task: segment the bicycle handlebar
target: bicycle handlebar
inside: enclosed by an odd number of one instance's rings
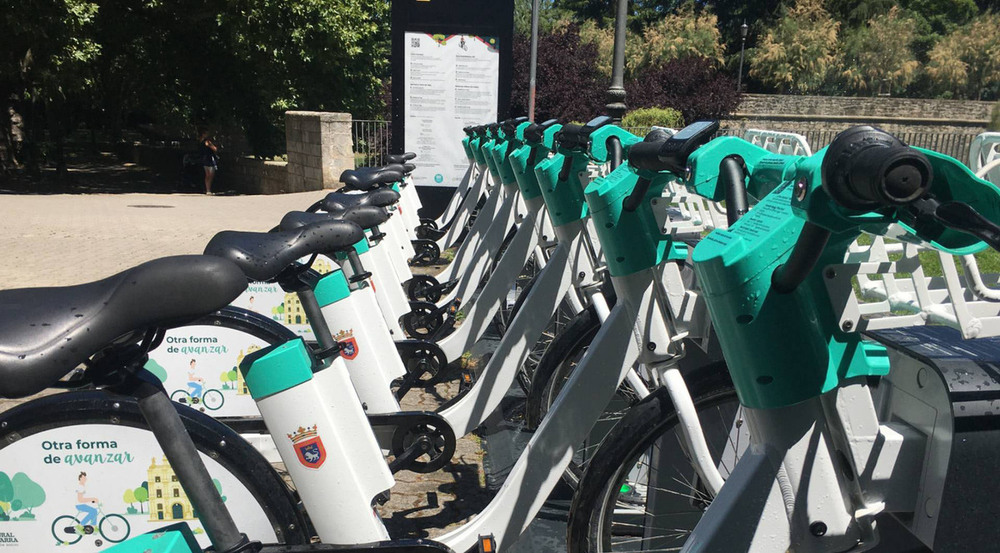
[[[867,211],[893,205],[903,205],[924,196],[930,188],[933,177],[932,167],[924,154],[911,148],[890,134],[870,126],[857,126],[838,134],[826,151],[822,165],[822,186],[837,203],[849,209]]]

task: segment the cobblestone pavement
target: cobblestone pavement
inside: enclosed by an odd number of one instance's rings
[[[21,287],[70,285],[100,279],[140,263],[162,256],[200,253],[214,233],[228,229],[262,231],[272,228],[287,211],[304,209],[324,195],[323,191],[275,196],[226,196],[129,194],[113,195],[0,195],[0,255],[5,262],[0,266],[0,289]],[[420,474],[407,471],[398,472],[390,501],[379,510],[394,537],[433,537],[469,519],[490,501],[490,493],[486,491],[479,438],[472,436],[459,439],[456,454],[450,464],[436,473]],[[408,394],[403,403],[404,409],[431,411],[458,392],[457,375],[451,379]],[[0,399],[0,412],[20,402]],[[440,268],[427,268],[432,275]]]

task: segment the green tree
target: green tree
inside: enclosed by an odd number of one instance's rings
[[[972,22],[957,29],[935,45],[929,56],[930,60],[926,68],[929,77],[939,91],[959,97],[977,99],[996,96],[1000,83],[1000,13],[985,13]]]
[[[610,79],[612,69],[614,50],[614,28],[609,26],[602,27],[594,20],[585,21],[580,27],[579,34],[581,43],[594,45],[597,49],[596,68],[605,78]],[[631,30],[626,28],[625,75],[631,75],[643,57],[641,41],[641,37]]]
[[[565,9],[556,6],[553,0],[539,0],[539,34],[549,33],[556,27],[569,20],[573,14]],[[531,14],[533,0],[515,0],[514,29],[516,35],[530,36]]]
[[[710,8],[695,9],[694,4],[685,4],[674,12],[664,16],[637,32],[630,29],[626,30],[625,75],[629,78],[650,67],[656,67],[673,60],[694,57],[707,58],[718,64],[722,63],[724,50],[720,40],[721,36],[717,24],[717,19]],[[597,69],[607,77],[611,77],[614,43],[614,30],[612,26],[601,27],[593,19],[580,26],[581,42],[595,44],[598,50]]]
[[[29,165],[36,166],[38,158],[35,138],[40,139],[42,129],[48,125],[50,139],[55,143],[54,157],[61,177],[66,171],[63,149],[63,141],[74,110],[69,109],[71,104],[89,106],[94,89],[94,63],[100,52],[100,46],[94,39],[94,21],[98,12],[98,3],[84,0],[66,0],[55,2],[48,0],[26,0],[13,7],[6,7],[0,11],[0,90],[5,98],[12,96],[25,99],[40,110],[30,109],[26,121],[29,141],[26,145]]]
[[[917,23],[917,36],[914,43],[914,49],[921,61],[926,61],[926,57],[937,41],[951,33],[957,28],[968,23],[980,13],[979,9],[974,0],[906,0],[900,4]]]
[[[32,509],[42,505],[46,499],[46,495],[44,489],[37,483],[32,480],[23,472],[19,472],[14,475],[12,482],[15,500],[20,502],[19,509],[25,509],[28,511],[18,517],[21,519],[33,519]]]
[[[694,4],[686,3],[675,12],[661,18],[643,30],[641,45],[642,58],[636,65],[640,67],[658,66],[670,61],[690,57],[699,57],[713,60],[721,65],[724,51],[718,26],[718,19],[709,7],[696,10]]]
[[[857,28],[862,27],[873,18],[887,14],[896,4],[890,0],[825,0],[824,6],[834,18],[841,22],[844,28]]]
[[[226,373],[227,379],[229,383],[234,383],[238,381],[238,371],[236,367]],[[231,389],[235,388],[235,384],[233,384],[228,387]]]
[[[828,75],[836,67],[837,57],[836,46],[840,24],[823,8],[821,0],[797,0],[793,6],[787,9],[780,19],[751,53],[749,74],[781,92],[808,93],[816,90],[824,84]]]
[[[147,502],[149,497],[148,490],[148,483],[144,482],[143,481],[143,485],[134,489],[133,492],[135,499],[140,505],[140,513],[144,513],[143,507],[143,503]]]
[[[849,31],[844,42],[844,68],[843,75],[847,82],[849,88],[855,91],[874,95],[883,93],[896,94],[900,92],[914,80],[920,65],[910,47],[916,35],[916,22],[896,7],[892,7],[887,14],[873,17],[869,20],[867,25]]]

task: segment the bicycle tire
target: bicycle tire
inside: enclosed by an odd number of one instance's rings
[[[280,543],[293,545],[310,543],[311,526],[298,507],[298,500],[267,460],[233,430],[215,419],[196,410],[174,403],[175,408],[199,451],[215,461],[247,490],[263,511]],[[99,391],[72,391],[39,398],[17,406],[0,415],[0,452],[26,438],[50,431],[85,425],[109,425],[132,428],[152,434],[141,413],[135,399]]]
[[[541,423],[548,406],[546,400],[554,376],[559,370],[561,365],[576,352],[590,344],[600,327],[600,321],[593,307],[588,307],[575,316],[562,332],[558,334],[549,346],[536,367],[531,380],[531,386],[526,399],[525,416],[527,428],[533,430]]]
[[[128,538],[131,532],[131,526],[125,517],[117,514],[111,514],[103,517],[98,524],[98,530],[101,536],[105,538],[108,542],[115,543],[119,543]],[[109,536],[105,529],[105,524],[116,520],[120,520],[119,524],[123,526],[125,530],[124,534],[119,538],[115,539]],[[117,530],[117,528],[113,528],[113,530]]]
[[[622,483],[628,471],[632,471],[631,461],[653,447],[677,427],[677,415],[666,388],[659,388],[632,408],[606,437],[585,471],[573,499],[567,530],[567,546],[570,553],[611,551],[611,537],[616,528],[613,517],[621,495],[626,493]],[[696,407],[704,423],[707,409],[726,407],[739,409],[735,390],[724,362],[716,362],[691,372],[685,379]],[[630,536],[627,550],[636,550],[636,534],[641,540],[643,526],[618,523],[618,528],[624,536]],[[650,544],[658,550],[665,550],[682,545],[686,535],[679,534],[675,536],[661,536],[651,539],[672,540],[669,544],[660,543]],[[683,501],[701,501],[706,506],[712,501],[707,495],[703,497],[691,495],[692,499]],[[668,522],[667,526],[673,531],[680,531],[676,523]],[[700,513],[693,511],[688,514],[690,519],[700,518]],[[648,514],[647,509],[640,509],[642,518]],[[684,468],[694,471],[688,462]],[[664,493],[677,493],[666,489]]]

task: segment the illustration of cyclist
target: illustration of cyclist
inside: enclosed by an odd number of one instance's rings
[[[97,522],[98,510],[98,499],[94,497],[87,497],[86,485],[87,481],[87,472],[81,472],[78,477],[78,486],[76,490],[77,496],[77,503],[76,508],[81,512],[85,514],[84,518],[80,520],[80,524],[85,527],[87,533],[92,533],[93,529]]]
[[[187,385],[190,389],[189,395],[193,398],[201,398],[204,388],[204,379],[196,374],[196,360],[191,358]]]

